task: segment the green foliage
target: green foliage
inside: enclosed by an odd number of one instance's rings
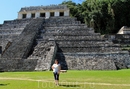
[[[130,26],[129,21],[130,23],[130,9],[129,11],[130,5],[130,0],[117,0],[119,1],[115,1],[112,5],[112,8],[114,12],[115,24],[116,29],[118,29],[122,27],[123,26]]]
[[[86,0],[81,3],[83,4],[77,4],[73,2],[71,1],[73,0],[68,0],[70,1],[65,1],[61,4],[63,4],[67,5],[70,9],[70,15],[74,17],[78,17],[76,18],[82,22],[82,23],[86,23],[88,26],[89,27],[93,27],[95,30],[95,32],[99,32],[103,34],[117,33],[118,30],[123,26],[130,26],[130,9],[129,11],[130,5],[130,0]]]

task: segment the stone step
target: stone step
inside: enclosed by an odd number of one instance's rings
[[[92,41],[93,40],[106,40],[104,39],[100,36],[92,36],[94,35],[90,36],[52,36],[46,35],[48,36],[42,36],[42,39],[46,40],[50,40],[48,39],[52,38],[57,41],[57,40],[61,40],[65,41],[69,40],[67,41],[71,40],[75,40],[80,41],[78,40],[82,41],[81,40],[87,41],[86,40]]]
[[[81,47],[86,47],[90,48],[88,47],[93,48],[99,48],[97,47],[101,48],[100,47],[104,48],[105,46],[105,48],[108,47],[119,47],[119,48],[121,47],[117,45],[103,44],[91,44],[79,43],[80,44],[76,43],[78,44],[70,43],[71,44],[64,43],[66,44],[60,43],[62,44],[57,43],[59,47],[70,47],[68,48],[73,47],[71,48],[76,47],[81,48],[79,47],[83,48]]]
[[[12,20],[8,20],[4,21],[4,24],[2,25],[9,24],[21,24],[28,23],[33,19],[28,18],[30,19],[20,19]]]
[[[72,18],[68,17],[67,18],[65,17],[57,18],[59,17],[55,18],[50,18],[45,20],[45,24],[50,24],[51,22],[51,24],[55,23],[53,24],[58,23],[65,23],[76,22],[78,20],[76,18]]]
[[[41,39],[37,39],[37,42],[51,41],[55,41],[59,47],[120,47],[120,44],[113,44],[112,42],[101,40],[65,40],[67,41],[63,40],[55,40],[54,38],[52,39],[47,40]]]
[[[86,58],[92,58],[92,57],[97,55],[100,56],[110,56],[110,54],[115,55],[117,54],[124,55],[124,56],[130,53],[126,51],[117,51],[115,52],[102,52],[104,53],[100,52],[102,53],[98,52],[70,52],[72,53],[68,52],[65,53],[61,52],[57,52],[57,55],[63,58],[63,57],[68,56],[82,57],[86,57],[84,58],[88,57]]]
[[[23,25],[19,25],[15,24],[14,26],[10,25],[12,26],[6,26],[0,27],[0,30],[11,30],[16,29],[20,28],[18,29],[23,28],[29,23]]]
[[[45,22],[45,25],[58,24],[81,24],[81,22],[79,21],[74,21],[70,19],[66,19],[68,20],[59,21],[57,20],[53,21]]]
[[[86,29],[84,30],[88,29],[89,30],[87,26],[84,24],[80,24],[82,25],[70,25],[66,27],[46,27],[43,29],[50,30],[57,29],[55,30],[65,29],[65,30],[69,29],[73,30],[74,29]],[[90,30],[92,29],[91,27]]]
[[[85,24],[46,24],[43,26],[50,27],[61,27],[74,26],[85,26]]]
[[[64,33],[57,33],[56,31],[55,33],[44,33],[44,34],[42,34],[41,36],[101,36],[101,34],[100,33],[88,33],[86,32],[86,33],[83,33],[81,32],[81,33],[78,32],[70,32],[69,34],[68,32],[64,32]],[[82,33],[82,34],[81,34]]]
[[[7,30],[1,31],[0,29],[0,34],[7,34],[5,33],[10,34],[15,33],[23,31],[23,29],[18,29],[16,30]]]
[[[94,29],[86,28],[85,27],[79,28],[74,27],[68,28],[63,28],[65,27],[61,28],[46,28],[42,30],[45,30],[47,32],[62,32],[69,31],[67,32],[72,31],[70,32],[77,31],[93,31],[94,33]]]
[[[68,16],[59,16],[61,17],[57,16],[59,17],[49,17],[49,21],[51,19],[52,20],[53,19],[57,20],[58,19],[70,19],[77,20],[77,18]]]
[[[75,40],[63,41],[62,40],[60,41],[56,40],[58,41],[54,41],[60,46],[58,47],[72,47],[76,46],[81,47],[86,47],[99,46],[105,47],[110,46],[118,46],[118,47],[121,45],[117,44],[112,44],[114,43],[110,42],[105,41],[107,42],[100,40],[89,41],[85,40],[81,41],[83,40],[79,41]]]
[[[58,50],[58,52],[68,53],[69,51],[70,53],[77,52],[98,52],[102,53],[107,52],[113,52],[122,51],[121,48],[117,47],[91,47],[93,48],[88,47],[84,48],[86,47],[78,47],[80,48],[76,47],[75,48],[73,47],[74,48],[70,47],[71,48],[67,47],[60,47]]]
[[[15,28],[9,28],[5,29],[1,28],[3,29],[0,28],[0,32],[2,32],[13,31],[22,30],[26,27],[24,26],[25,27]]]
[[[95,32],[92,30],[77,30],[79,31],[75,30],[59,30],[55,31],[46,31],[45,34],[51,33],[49,34],[58,33],[60,34],[65,33],[78,34],[86,34],[90,33],[90,34]]]

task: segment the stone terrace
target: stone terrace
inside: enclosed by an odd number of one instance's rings
[[[10,40],[10,42],[11,42],[18,37],[26,26],[31,20],[29,19],[24,19],[20,20],[16,20],[4,21],[4,23],[1,27],[0,25],[0,45],[2,46],[2,50],[4,51],[6,46]]]
[[[28,57],[31,50],[33,46],[34,42],[34,41],[36,38],[38,34],[40,29],[42,29],[43,19],[42,17],[42,19],[40,18],[36,19],[32,19],[34,20],[29,19],[31,20],[29,24],[25,27],[21,34],[18,36],[16,40],[14,40],[7,50],[3,53],[2,58],[0,60],[0,65],[1,63],[0,67],[3,67],[4,69],[4,71],[8,71],[21,70],[32,70],[32,69],[34,70],[37,63],[37,59],[36,58],[34,59],[25,59]]]
[[[91,69],[89,70],[96,69],[101,70],[105,69],[110,70],[116,69],[127,68],[129,64],[130,66],[129,53],[127,52],[123,52],[121,49],[119,44],[114,44],[101,37],[100,33],[94,33],[94,31],[92,28],[88,28],[85,24],[81,24],[76,18],[64,17],[52,17],[50,18],[45,20],[44,29],[41,31],[44,32],[40,35],[40,39],[36,39],[39,41],[55,41],[58,47],[56,58],[58,58],[62,66],[62,69]],[[79,55],[80,53],[80,57]]]
[[[3,57],[8,58],[6,57],[13,58],[26,58],[28,54],[28,51],[29,53],[31,46],[32,48],[32,44],[34,40],[35,39],[37,34],[38,34],[40,27],[41,29],[41,24],[43,24],[43,19],[33,19],[24,29],[21,34],[20,34],[16,40],[14,40],[12,44],[8,49],[3,55]],[[12,51],[10,54],[9,51]],[[24,53],[25,52],[27,53]]]

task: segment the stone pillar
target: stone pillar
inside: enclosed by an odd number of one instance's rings
[[[69,16],[69,10],[65,10],[67,11],[64,11],[64,16]]]
[[[50,12],[46,12],[45,15],[46,18],[49,18],[50,16]]]
[[[27,17],[25,18],[31,18],[31,13],[27,13]]]
[[[40,12],[36,12],[35,18],[40,17]]]
[[[59,11],[56,11],[55,14],[55,16],[59,16]]]
[[[18,19],[22,19],[22,14],[20,13],[18,13]]]

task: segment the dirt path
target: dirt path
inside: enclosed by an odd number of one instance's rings
[[[62,81],[59,83],[72,84],[78,84],[76,85],[81,84],[85,84],[98,85],[111,86],[130,86],[130,84],[118,84],[104,83],[98,83],[86,82],[82,83],[78,82],[66,82]],[[0,77],[0,80],[22,80],[26,81],[24,80],[28,81],[32,81],[36,82],[34,81],[41,82],[54,82],[50,80],[51,81],[43,80],[38,80],[25,78],[4,78]]]

